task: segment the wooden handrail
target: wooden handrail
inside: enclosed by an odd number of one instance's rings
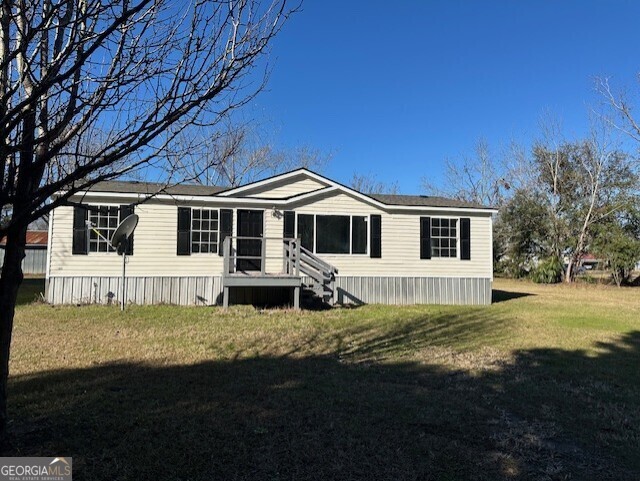
[[[305,254],[311,258],[317,263],[322,266],[325,270],[337,273],[338,271],[334,266],[323,260],[307,249],[301,246],[300,245],[300,249],[303,254]]]
[[[302,247],[300,238],[267,237],[247,236],[226,236],[223,242],[224,268],[224,276],[236,272],[236,261],[241,259],[261,261],[260,270],[261,275],[266,275],[266,260],[279,258],[275,256],[267,256],[267,241],[279,241],[283,243],[282,250],[282,270],[287,275],[299,277],[305,275],[313,279],[315,285],[317,285],[316,292],[323,297],[328,293],[335,294],[335,277],[338,271],[334,266],[323,260],[307,249]],[[233,242],[243,240],[260,241],[260,255],[239,255],[233,247]]]

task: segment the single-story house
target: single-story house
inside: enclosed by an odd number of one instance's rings
[[[48,231],[30,230],[27,231],[26,240],[25,257],[22,263],[22,269],[24,274],[39,276],[45,275],[47,263]],[[4,251],[6,244],[6,238],[0,239],[0,268],[4,262]]]
[[[428,303],[489,305],[492,291],[492,207],[433,196],[364,194],[306,169],[299,169],[235,188],[189,185],[168,187],[146,182],[105,181],[71,197],[68,205],[57,207],[50,215],[46,297],[51,304],[105,302],[121,299],[122,258],[108,243],[120,220],[134,212],[140,217],[126,256],[125,301],[139,304],[158,303],[212,305],[274,295],[278,289],[292,293],[294,305],[301,295],[315,295],[329,302],[404,304]]]

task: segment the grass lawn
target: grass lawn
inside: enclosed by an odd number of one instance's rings
[[[14,446],[9,455],[73,456],[75,479],[112,480],[484,480],[515,479],[548,480],[640,480],[640,289],[593,286],[542,286],[498,279],[494,284],[496,303],[487,307],[423,306],[369,306],[310,312],[278,311],[236,307],[229,310],[164,306],[131,307],[124,313],[113,307],[54,307],[30,303],[18,307],[14,335],[9,396]]]

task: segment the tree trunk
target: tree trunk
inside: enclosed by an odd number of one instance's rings
[[[1,357],[0,386],[0,443],[5,446],[8,440],[7,386],[9,371],[9,362],[11,341],[15,308],[19,287],[23,280],[22,263],[25,253],[26,234],[27,226],[25,226],[9,232],[7,236],[4,261],[0,278],[0,353]]]
[[[573,280],[574,275],[574,271],[573,267],[574,265],[574,260],[573,256],[571,256],[568,261],[565,273],[565,279],[564,279],[566,283],[571,283]]]

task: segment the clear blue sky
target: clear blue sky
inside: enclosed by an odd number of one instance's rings
[[[265,119],[277,129],[277,141],[286,146],[304,144],[335,153],[324,173],[347,184],[354,172],[376,174],[380,180],[398,181],[402,193],[420,193],[422,176],[441,177],[443,159],[469,153],[478,138],[483,137],[496,149],[514,137],[525,144],[537,135],[539,116],[548,109],[561,118],[568,135],[579,135],[586,130],[588,106],[599,101],[593,86],[594,76],[609,76],[616,85],[638,88],[634,77],[640,70],[640,1],[512,1],[366,1],[306,0],[302,12],[294,16],[274,43],[270,63],[273,69],[268,87],[254,102],[253,114]]]

